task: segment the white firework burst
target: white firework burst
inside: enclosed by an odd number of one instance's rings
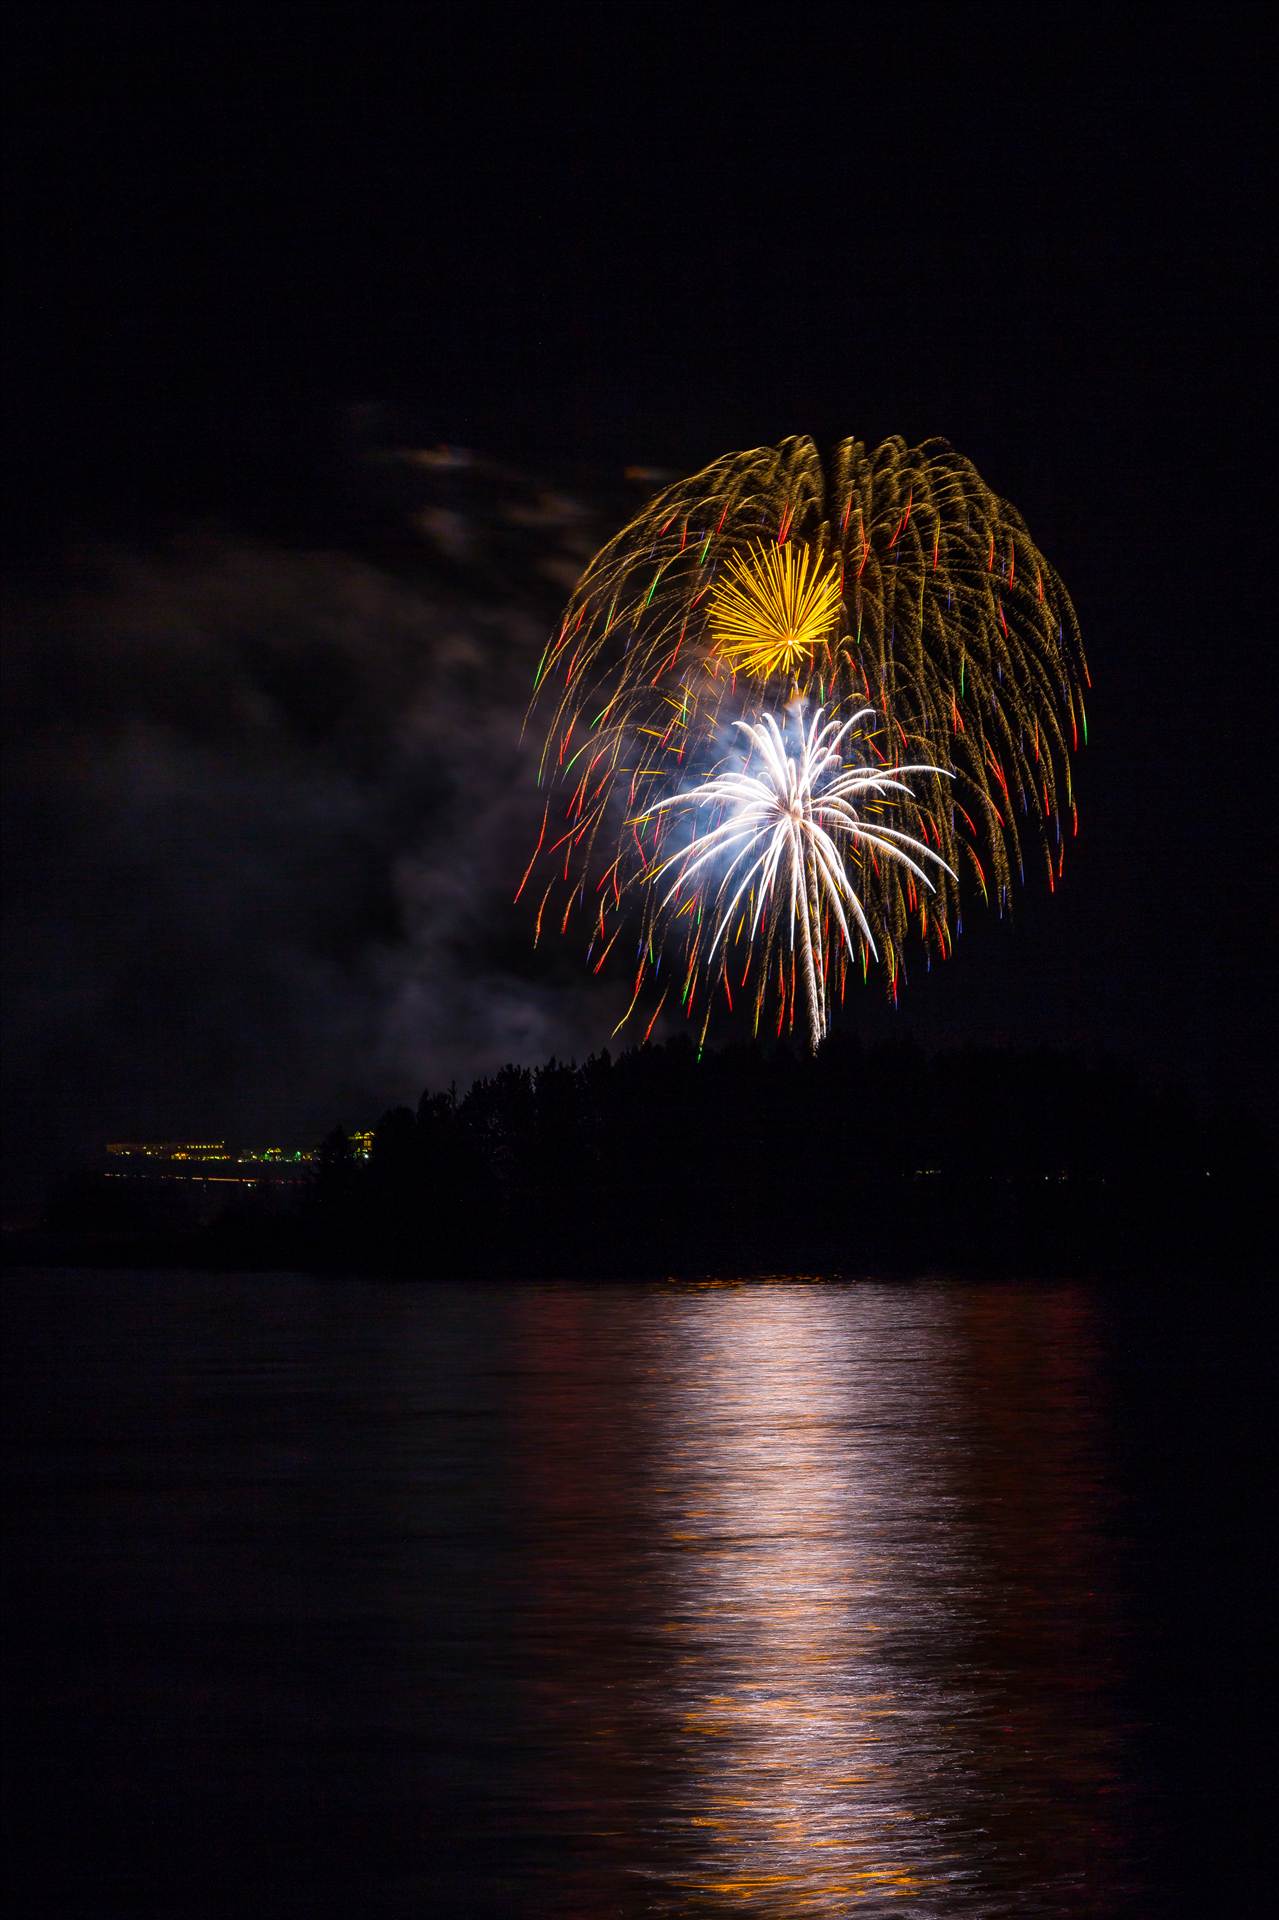
[[[944,860],[922,841],[880,819],[883,806],[914,796],[906,775],[953,777],[948,770],[921,763],[879,770],[849,763],[844,754],[850,734],[873,713],[866,707],[845,720],[827,720],[819,707],[808,725],[797,714],[794,747],[771,712],[754,721],[733,722],[750,744],[742,767],[715,773],[700,785],[662,799],[635,816],[636,823],[673,810],[716,816],[683,847],[648,870],[648,885],[673,875],[673,882],[652,911],[656,920],[677,897],[685,907],[693,896],[712,919],[707,965],[722,951],[739,909],[751,944],[761,939],[768,950],[781,937],[800,952],[811,1047],[815,1050],[829,1025],[822,924],[829,913],[849,954],[855,952],[851,921],[876,959],[877,947],[853,879],[863,853],[871,852],[905,866],[929,891],[935,890],[922,861],[953,873]]]

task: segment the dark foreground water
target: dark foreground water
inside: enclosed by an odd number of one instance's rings
[[[1252,1773],[1247,1697],[1254,1657],[1244,1470],[1261,1428],[1253,1347],[1237,1312],[1072,1285],[406,1286],[284,1278],[39,1274],[5,1279],[13,1692],[7,1739],[15,1844],[32,1914],[301,1915],[1095,1915],[1269,1910],[1243,1856]]]

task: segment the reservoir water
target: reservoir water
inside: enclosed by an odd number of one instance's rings
[[[724,1282],[700,1286],[412,1285],[281,1277],[21,1272],[4,1279],[11,1676],[7,1742],[14,1835],[42,1915],[694,1915],[1129,1916],[1267,1908],[1241,1854],[1249,1830],[1247,1468],[1261,1424],[1257,1361],[1238,1314],[1082,1284]]]

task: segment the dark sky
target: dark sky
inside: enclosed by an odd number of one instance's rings
[[[864,1031],[1114,1046],[1221,1099],[1262,1099],[1273,981],[1264,792],[1273,622],[1261,588],[1269,545],[1269,341],[1261,293],[1274,133],[1248,22],[1128,10],[866,9],[672,12],[642,22],[545,10],[43,7],[20,17],[6,73],[6,1167],[15,1192],[101,1138],[191,1132],[298,1139],[499,1062],[600,1046],[617,1016],[617,986],[587,981],[575,950],[534,954],[510,895],[539,814],[519,727],[533,665],[576,566],[644,494],[624,468],[679,470],[786,434],[947,436],[1017,505],[1074,592],[1094,673],[1093,743],[1078,772],[1083,829],[1055,899],[1026,895],[1011,925],[969,926],[954,964],[911,982],[898,1013],[859,1003]]]

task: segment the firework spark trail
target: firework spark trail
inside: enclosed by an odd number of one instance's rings
[[[587,567],[539,666],[534,698],[549,718],[539,782],[549,787],[550,824],[528,870],[553,868],[562,903],[612,873],[593,930],[603,952],[615,922],[639,912],[643,958],[632,1005],[665,951],[683,943],[683,1008],[710,1019],[704,910],[673,913],[653,927],[651,874],[668,859],[679,796],[715,769],[716,742],[737,719],[758,727],[797,700],[834,722],[873,706],[881,721],[860,743],[888,779],[912,767],[910,788],[891,795],[906,836],[935,857],[931,893],[908,864],[867,840],[857,895],[874,940],[862,948],[863,973],[873,952],[895,999],[912,941],[921,943],[929,963],[953,953],[965,887],[975,882],[1002,914],[1033,858],[1060,873],[1063,812],[1073,835],[1078,820],[1069,758],[1087,738],[1087,671],[1071,599],[1017,512],[944,440],[911,448],[894,438],[873,449],[848,438],[825,460],[808,438],[725,457],[660,493]],[[769,992],[794,1014],[793,985],[774,967],[771,951],[760,952],[755,985],[756,1030]],[[814,976],[823,976],[823,924],[834,909],[825,889],[810,921]]]
[[[870,924],[849,875],[848,858],[872,848],[907,867],[932,893],[935,885],[912,854],[950,873],[942,858],[910,834],[864,818],[855,803],[882,802],[913,792],[902,774],[945,774],[945,770],[924,764],[897,767],[893,776],[846,765],[841,749],[860,722],[873,716],[866,708],[844,721],[827,721],[819,708],[807,728],[796,718],[797,751],[790,751],[782,728],[770,712],[758,724],[735,722],[759,757],[760,772],[743,768],[713,775],[699,786],[655,802],[636,818],[645,819],[669,810],[721,809],[727,816],[648,872],[652,886],[674,870],[676,880],[654,907],[655,922],[695,876],[718,867],[718,882],[702,897],[713,918],[714,932],[705,958],[709,967],[747,894],[754,903],[748,937],[754,941],[766,916],[772,924],[769,946],[787,926],[792,951],[798,934],[803,964],[810,1043],[815,1050],[828,1027],[828,1004],[822,930],[823,907],[833,914],[849,956],[856,954],[845,905],[875,958],[877,951]]]

